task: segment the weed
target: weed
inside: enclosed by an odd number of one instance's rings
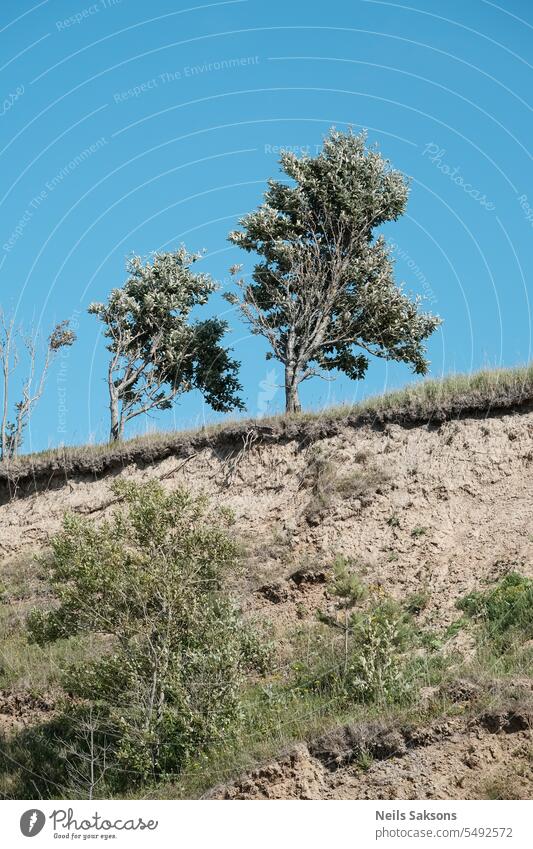
[[[337,476],[337,467],[330,453],[319,446],[309,452],[309,458],[304,481],[310,485],[311,497],[306,507],[305,514],[307,521],[312,524],[318,521],[330,506],[336,490]]]
[[[371,768],[374,762],[374,759],[371,753],[364,751],[359,754],[359,755],[355,761],[356,765],[361,771],[366,772]]]
[[[369,466],[355,469],[348,474],[338,477],[335,487],[336,491],[343,497],[348,498],[355,498],[360,499],[366,506],[371,500],[371,496],[375,493],[379,493],[383,487],[389,483],[391,478],[390,473],[376,465]]]
[[[409,596],[405,602],[405,608],[407,612],[413,615],[418,615],[427,608],[430,598],[429,592],[425,589],[420,589]]]
[[[497,801],[502,800],[523,800],[530,799],[529,783],[523,781],[524,776],[520,774],[521,770],[519,768],[510,773],[507,769],[504,774],[497,775],[485,782],[481,789],[481,798]],[[527,766],[530,775],[533,764],[530,761]]]
[[[492,589],[470,593],[457,602],[457,607],[465,613],[466,617],[480,624],[483,631],[483,639],[488,639],[503,652],[518,639],[523,642],[533,639],[533,580],[522,576],[516,572],[509,572]]]

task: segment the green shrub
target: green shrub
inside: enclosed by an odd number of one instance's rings
[[[349,569],[346,561],[339,559],[335,563],[333,576],[330,582],[330,595],[335,601],[335,611],[318,611],[319,625],[301,638],[294,669],[300,686],[327,695],[341,704],[358,703],[382,704],[403,701],[407,698],[410,684],[406,651],[413,643],[415,634],[408,614],[390,598],[369,598],[369,591]]]
[[[242,622],[225,588],[228,576],[237,569],[237,547],[225,532],[221,515],[208,516],[206,501],[181,489],[168,495],[156,481],[142,486],[121,482],[114,489],[126,505],[99,527],[75,516],[66,516],[62,530],[53,540],[48,574],[58,606],[46,613],[34,611],[27,622],[31,638],[41,644],[86,632],[103,634],[108,648],[101,658],[69,668],[64,679],[65,689],[77,700],[83,700],[105,724],[115,767],[113,779],[117,785],[178,772],[189,759],[231,734],[242,714],[240,689],[248,668],[263,668],[267,655],[259,639]]]
[[[488,638],[503,650],[516,640],[524,642],[533,638],[533,580],[512,572],[502,578],[492,589],[472,592],[457,602],[457,607],[464,612],[467,617],[480,623],[483,627],[484,638]]]
[[[370,701],[380,703],[402,702],[407,697],[410,686],[405,654],[412,640],[412,633],[407,617],[394,602],[387,600],[382,602],[368,612],[354,617],[354,638],[346,682],[347,693],[355,700]]]
[[[352,608],[359,603],[365,600],[368,595],[368,591],[366,586],[362,582],[358,576],[350,567],[350,562],[342,556],[337,556],[333,564],[333,574],[329,584],[329,590],[331,595],[337,599],[338,607],[343,610]]]

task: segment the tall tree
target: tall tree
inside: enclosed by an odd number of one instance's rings
[[[425,374],[428,366],[423,343],[440,324],[440,318],[420,311],[421,297],[410,298],[394,280],[391,252],[382,236],[375,237],[374,230],[385,222],[395,220],[405,211],[409,188],[406,178],[375,150],[366,145],[366,134],[331,130],[316,158],[284,152],[279,162],[290,183],[270,179],[264,201],[258,209],[239,220],[242,229],[229,233],[229,241],[249,252],[259,254],[261,260],[253,269],[251,282],[239,277],[241,266],[233,267],[239,294],[229,293],[225,297],[238,307],[253,332],[266,338],[272,350],[266,355],[282,362],[285,372],[286,412],[300,411],[299,384],[314,376],[326,377],[331,370],[339,370],[353,379],[362,379],[368,367],[369,355],[409,363],[416,374]]]
[[[219,342],[227,331],[227,323],[219,318],[190,322],[192,308],[205,304],[217,287],[209,275],[192,271],[192,266],[201,256],[189,253],[183,246],[175,252],[156,253],[151,260],[144,262],[136,255],[127,262],[128,279],[122,288],[113,289],[106,303],[92,303],[88,310],[103,322],[111,356],[108,369],[111,426],[110,437],[112,441],[122,439],[126,422],[141,414],[170,408],[177,396],[195,388],[200,390],[212,408],[218,411],[226,411],[244,406],[236,394],[241,388],[237,376],[239,365]]]
[[[39,335],[34,332],[26,333],[22,327],[16,325],[14,317],[8,317],[0,309],[0,380],[2,387],[2,405],[0,425],[0,460],[10,460],[17,456],[23,441],[24,433],[36,405],[43,393],[51,364],[58,351],[73,344],[76,337],[66,320],[56,325],[47,340],[44,351],[40,355]],[[12,405],[11,398],[14,382],[18,389],[18,401]]]

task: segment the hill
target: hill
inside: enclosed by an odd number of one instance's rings
[[[99,521],[118,503],[109,486],[117,476],[143,481],[157,478],[168,490],[182,484],[231,509],[247,570],[236,591],[245,615],[269,624],[281,675],[294,661],[294,643],[316,623],[316,609],[332,609],[331,579],[335,564],[342,560],[376,598],[386,594],[408,610],[412,627],[434,643],[426,677],[414,705],[395,707],[306,703],[295,694],[293,707],[280,717],[276,730],[259,728],[163,792],[171,796],[209,795],[221,798],[471,798],[533,795],[531,722],[533,718],[533,610],[502,652],[481,630],[487,623],[479,616],[468,623],[456,604],[471,592],[489,593],[510,575],[520,575],[523,588],[533,576],[533,367],[425,382],[355,407],[285,418],[233,423],[196,432],[161,434],[120,445],[77,448],[23,457],[0,471],[0,575],[4,588],[1,628],[4,642],[0,687],[0,729],[10,738],[53,713],[58,672],[79,646],[66,643],[46,652],[26,645],[20,625],[28,608],[48,604],[46,583],[36,578],[34,554],[45,549],[67,509]],[[0,789],[7,796],[14,780],[6,763]]]

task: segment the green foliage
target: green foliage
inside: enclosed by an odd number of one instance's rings
[[[242,716],[240,689],[249,668],[265,669],[267,658],[261,642],[241,621],[224,586],[237,567],[237,546],[228,536],[220,516],[209,515],[206,500],[181,489],[167,495],[156,481],[142,486],[121,481],[115,485],[115,494],[125,501],[126,509],[117,510],[111,519],[97,526],[75,516],[66,516],[62,530],[53,540],[48,576],[58,605],[46,614],[35,610],[28,619],[30,638],[41,644],[83,632],[98,633],[106,637],[108,648],[100,658],[69,668],[63,683],[69,694],[98,709],[113,742],[114,782],[118,784],[179,772],[187,760],[227,737]]]
[[[318,610],[317,615],[319,621],[331,627],[343,631],[345,638],[345,647],[347,652],[348,639],[352,628],[350,617],[350,611],[367,597],[369,591],[352,569],[349,560],[339,555],[335,560],[333,566],[333,573],[328,584],[329,595],[336,601],[336,608],[333,614]]]
[[[338,556],[333,565],[333,580],[331,581],[329,589],[332,596],[338,599],[339,606],[344,609],[350,609],[360,602],[365,599],[368,593],[367,589],[355,572],[350,571],[349,563],[345,558]]]
[[[364,751],[355,759],[356,766],[362,771],[367,772],[371,768],[374,763],[374,758],[371,753]]]
[[[484,638],[489,637],[502,651],[506,649],[516,640],[524,642],[533,638],[533,580],[511,571],[501,579],[495,587],[484,591],[474,591],[458,601],[457,606],[468,617],[478,622],[483,626]]]
[[[271,345],[271,355],[285,364],[288,412],[299,408],[292,395],[300,382],[324,371],[340,370],[353,379],[363,378],[371,355],[410,363],[418,375],[427,372],[424,342],[440,323],[440,319],[420,311],[420,298],[411,299],[395,284],[390,250],[382,236],[374,237],[374,230],[385,222],[399,219],[406,207],[409,183],[375,148],[367,147],[365,134],[343,133],[332,129],[324,142],[322,153],[315,157],[298,157],[289,151],[282,154],[280,162],[287,181],[269,180],[263,205],[240,220],[241,229],[229,234],[230,242],[261,257],[249,282],[237,279],[240,295],[228,295],[228,299],[239,307],[255,333],[263,335]]]
[[[334,572],[330,585],[330,595],[336,602],[336,612],[318,611],[319,626],[301,642],[295,671],[302,686],[330,697],[340,704],[360,703],[375,704],[399,703],[408,699],[411,685],[406,654],[408,648],[414,646],[415,634],[409,615],[390,598],[370,596],[368,589],[350,569],[347,561],[339,557],[334,566]]]
[[[109,379],[112,419],[112,439],[121,436],[124,425],[128,420],[153,408],[168,409],[177,395],[193,389],[199,389],[213,409],[223,411],[244,407],[236,394],[241,388],[237,378],[238,364],[220,343],[227,330],[227,323],[217,317],[195,322],[189,320],[194,307],[205,305],[217,286],[207,274],[194,272],[191,267],[200,259],[200,255],[190,254],[182,247],[174,252],[156,253],[151,261],[143,262],[139,256],[132,257],[127,264],[128,279],[122,288],[113,289],[106,303],[92,303],[88,311],[103,321],[111,358]]]
[[[295,664],[295,670],[302,686],[327,696],[339,704],[347,705],[357,703],[384,705],[406,701],[409,696],[410,683],[406,656],[406,636],[403,617],[387,605],[380,605],[369,611],[351,617],[347,656],[345,656],[341,643],[332,639],[325,629],[316,629],[308,640],[307,647],[309,665],[300,661]]]
[[[403,701],[409,694],[409,681],[406,673],[405,652],[411,644],[412,635],[407,618],[394,602],[386,600],[367,613],[360,614],[354,620],[354,645],[346,683],[348,694],[357,699],[382,703]]]

